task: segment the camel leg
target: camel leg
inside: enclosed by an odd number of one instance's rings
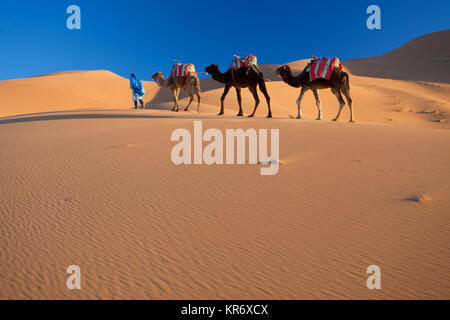
[[[224,102],[225,98],[229,91],[231,87],[232,86],[227,84],[224,89],[224,91],[221,97],[221,107],[220,111],[218,115],[223,115],[224,113]]]
[[[339,110],[337,116],[331,121],[337,121],[339,118],[342,110],[345,105],[345,102],[340,92],[338,91],[333,90],[332,89],[333,95],[334,93],[338,100],[340,105]]]
[[[181,88],[177,88],[177,93],[176,91],[177,97],[177,99],[176,104],[177,102],[177,107],[176,111],[178,112],[180,110],[179,101],[179,95],[181,90],[179,89]]]
[[[353,107],[352,100],[350,94],[350,92],[349,77],[347,73],[344,73],[343,77],[341,78],[340,85],[338,89],[345,97],[349,106],[350,110],[350,122],[355,122],[355,120],[353,112]],[[341,94],[341,98],[343,101],[342,96]]]
[[[186,89],[185,88],[185,92],[189,95],[190,99],[190,100],[188,104],[184,110],[184,111],[188,111],[189,107],[193,101],[194,97],[192,93],[192,91],[190,87]]]
[[[194,86],[194,91],[197,97],[198,101],[197,113],[201,112],[199,111],[200,107],[200,103],[201,99],[200,92],[199,88],[195,87]]]
[[[177,88],[175,88],[171,87],[170,89],[172,93],[173,97],[174,104],[172,109],[171,110],[171,111],[175,111],[176,110],[177,100]]]
[[[259,85],[260,91],[264,94],[268,107],[268,113],[267,118],[272,118],[272,115],[270,103],[270,97],[267,91],[267,90],[264,79],[261,78],[259,81]]]
[[[353,109],[352,100],[348,92],[343,92],[345,97],[346,97],[346,99],[348,103],[350,110],[350,120],[348,121],[352,122],[355,122],[355,118],[353,113]]]
[[[235,87],[238,101],[239,107],[239,111],[237,115],[238,116],[243,116],[242,103],[241,92],[241,88]]]
[[[254,117],[255,114],[258,106],[260,102],[260,100],[257,93],[257,89],[256,86],[251,86],[253,87],[249,87],[250,90],[253,95],[253,96],[255,100],[255,106],[253,111],[251,115],[248,116],[250,117]]]
[[[306,88],[308,87],[302,87],[300,94],[297,100],[298,113],[297,118],[298,119],[302,119],[301,106],[301,102],[303,98],[304,95],[308,89]]]
[[[321,102],[316,88],[312,88],[313,93],[316,101],[316,105],[318,110],[318,116],[316,120],[323,120],[322,112],[321,107]]]

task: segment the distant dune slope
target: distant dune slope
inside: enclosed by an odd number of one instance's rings
[[[425,35],[415,39],[396,49],[381,56],[345,61],[345,66],[349,68],[353,74],[372,77],[420,81],[429,81],[446,83],[450,83],[450,30],[446,30]]]
[[[109,71],[100,70],[98,71],[74,71],[49,74],[30,78],[2,81],[0,83],[0,116],[7,116],[21,114],[40,112],[44,112],[85,108],[111,107],[124,108],[132,106],[131,95],[128,80]],[[148,93],[145,97],[152,99],[157,92],[155,83],[144,82],[144,87]]]

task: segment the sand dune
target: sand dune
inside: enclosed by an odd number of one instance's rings
[[[7,116],[32,113],[66,110],[70,110],[82,108],[101,108],[108,107],[123,108],[132,105],[131,97],[129,87],[129,81],[109,71],[102,71],[83,71],[63,72],[22,79],[4,81],[0,81],[0,116]],[[148,93],[146,97],[152,99],[156,93],[156,84],[147,82],[144,82],[144,87]]]
[[[449,298],[449,189],[450,131],[386,126],[277,119],[235,119],[231,116],[218,121],[215,116],[201,115],[205,128],[281,128],[281,164],[279,175],[271,177],[259,176],[259,166],[174,166],[170,160],[170,133],[176,128],[192,128],[192,120],[200,118],[191,112],[178,115],[164,111],[147,110],[140,112],[111,110],[53,114],[19,118],[0,124],[2,158],[0,191],[2,195],[0,222],[2,226],[0,255],[2,262],[0,298],[143,298],[147,299],[214,298],[241,299],[249,298],[274,299],[343,298]],[[82,290],[73,293],[65,288],[65,268],[72,264],[80,265],[83,277]],[[383,289],[378,292],[367,291],[365,268],[372,264],[380,265],[383,272]],[[423,193],[432,200],[424,204],[407,200]]]
[[[88,71],[84,72],[63,73],[27,79],[5,81],[0,83],[1,101],[0,115],[5,116],[45,112],[91,108],[110,108],[123,109],[132,107],[131,96],[127,80],[108,71]],[[359,122],[370,122],[412,127],[449,128],[450,124],[447,117],[450,107],[450,84],[403,81],[351,76],[351,90],[355,103],[355,114]],[[297,112],[296,101],[300,89],[290,87],[281,81],[269,81],[267,85],[272,101],[274,115],[287,118]],[[172,95],[168,88],[158,88],[154,82],[143,83],[147,93],[144,99],[148,108],[169,110],[172,106]],[[203,94],[201,111],[218,112],[223,86],[209,78],[200,80]],[[329,90],[322,90],[320,94],[326,119],[332,119],[338,111],[338,102]],[[303,110],[307,118],[315,119],[317,112],[312,92],[305,96]],[[235,91],[231,90],[225,102],[228,114],[237,113],[238,106]],[[249,114],[253,110],[254,102],[249,90],[243,90],[243,102],[245,113]],[[267,114],[267,106],[263,98],[257,115]],[[182,107],[187,104],[186,94],[182,92],[180,96]],[[25,93],[18,102],[16,93],[23,89]],[[342,120],[348,116],[348,110],[344,109]]]
[[[424,81],[430,81],[446,83],[450,83],[450,30],[446,30],[425,35],[411,41],[395,50],[392,51],[378,57],[366,58],[345,61],[345,66],[350,69],[353,74],[373,77],[405,80]]]
[[[217,117],[222,86],[209,79],[201,79],[203,90],[201,112],[169,112],[172,105],[169,89],[160,89],[152,82],[145,82],[147,110],[133,110],[128,80],[108,71],[81,71],[50,74],[32,78],[0,82],[0,199],[0,299],[390,299],[450,299],[450,219],[449,120],[450,86],[438,67],[434,76],[400,72],[403,80],[373,78],[382,66],[364,61],[364,69],[357,70],[357,63],[350,62],[351,90],[355,106],[356,124],[348,124],[349,110],[344,110],[340,123],[331,122],[339,105],[329,90],[321,91],[325,121],[315,121],[316,109],[311,92],[303,101],[304,120],[290,119],[297,110],[295,102],[300,91],[280,81],[268,81],[267,86],[272,99],[274,119],[266,119],[267,107],[263,99],[255,119],[237,118],[236,94],[232,89],[226,101],[226,116]],[[276,176],[259,175],[260,165],[205,165],[177,166],[172,163],[170,135],[176,128],[187,128],[192,132],[193,120],[202,120],[204,128],[257,128],[280,129],[280,170]],[[71,291],[66,288],[66,268],[73,264],[81,266],[83,289]],[[366,289],[366,268],[373,264],[380,265],[382,273],[382,291]],[[248,91],[243,89],[244,112],[250,114],[254,101]],[[263,69],[268,79],[274,79],[275,65],[264,65]],[[304,68],[307,59],[289,63],[298,73]],[[413,47],[418,52],[428,52],[416,46],[430,43],[419,39]],[[411,62],[419,59],[414,53],[410,57]]]

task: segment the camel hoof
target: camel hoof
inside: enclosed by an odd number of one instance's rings
[[[254,115],[249,115],[248,118],[250,118],[254,117]]]
[[[317,120],[323,120],[323,118],[322,117],[318,117],[318,118],[315,119]]]
[[[297,116],[296,119],[302,119],[302,117],[301,116]]]
[[[182,110],[186,112],[189,110],[187,109]]]
[[[272,114],[268,114],[267,117],[268,118],[272,118]]]
[[[337,122],[338,120],[339,119],[336,118],[332,119],[332,121]]]
[[[352,123],[355,123],[355,120],[352,119],[348,122]]]
[[[237,115],[238,117],[242,117],[243,115],[243,113],[238,113]]]

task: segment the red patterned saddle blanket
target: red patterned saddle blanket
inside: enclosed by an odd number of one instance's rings
[[[188,64],[176,63],[173,65],[172,72],[173,76],[175,77],[186,76],[190,74],[188,73],[196,73],[195,68],[193,64]]]
[[[232,70],[234,71],[242,67],[251,66],[249,65],[257,64],[257,59],[256,57],[252,55],[248,55],[248,56],[243,58],[236,56],[236,58],[232,61],[231,66]]]
[[[330,79],[333,71],[335,67],[342,69],[343,69],[343,67],[340,63],[338,58],[332,58],[322,57],[324,58],[315,59],[312,63],[310,67],[310,80],[312,81],[318,78]]]

